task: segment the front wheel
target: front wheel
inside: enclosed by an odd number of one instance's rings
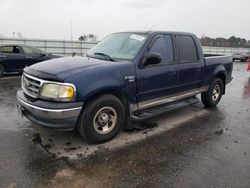
[[[205,106],[208,107],[213,107],[217,106],[217,105],[220,101],[223,93],[224,85],[223,81],[221,79],[217,78],[213,81],[213,82],[209,88],[209,89],[206,93],[202,93],[201,96],[202,101]]]
[[[118,98],[112,95],[102,95],[89,103],[84,110],[81,115],[78,124],[78,130],[81,136],[89,143],[95,144],[98,143],[102,143],[112,139],[120,132],[124,123],[125,117],[125,112],[123,104]]]

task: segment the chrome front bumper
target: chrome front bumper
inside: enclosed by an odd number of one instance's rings
[[[20,88],[17,93],[17,107],[20,114],[35,123],[42,126],[61,129],[73,129],[76,125],[77,121],[82,109],[83,103],[58,103],[46,101],[39,101],[33,102],[28,99],[24,96],[23,92]]]

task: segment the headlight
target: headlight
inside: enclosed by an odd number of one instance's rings
[[[45,83],[44,85],[43,83],[42,89],[40,95],[43,98],[45,98],[57,100],[72,100],[74,98],[75,92],[75,87],[71,85],[64,84],[50,83]]]

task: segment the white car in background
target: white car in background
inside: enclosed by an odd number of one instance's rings
[[[240,62],[244,62],[248,61],[249,58],[250,60],[250,52],[243,52],[245,53],[241,52],[243,53],[237,53],[233,54],[233,61],[238,60],[242,61]]]

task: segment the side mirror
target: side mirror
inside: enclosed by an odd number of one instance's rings
[[[145,65],[150,65],[159,64],[160,63],[162,59],[160,54],[156,52],[149,54],[146,60]]]
[[[47,56],[47,54],[43,52],[39,55],[43,56]]]

